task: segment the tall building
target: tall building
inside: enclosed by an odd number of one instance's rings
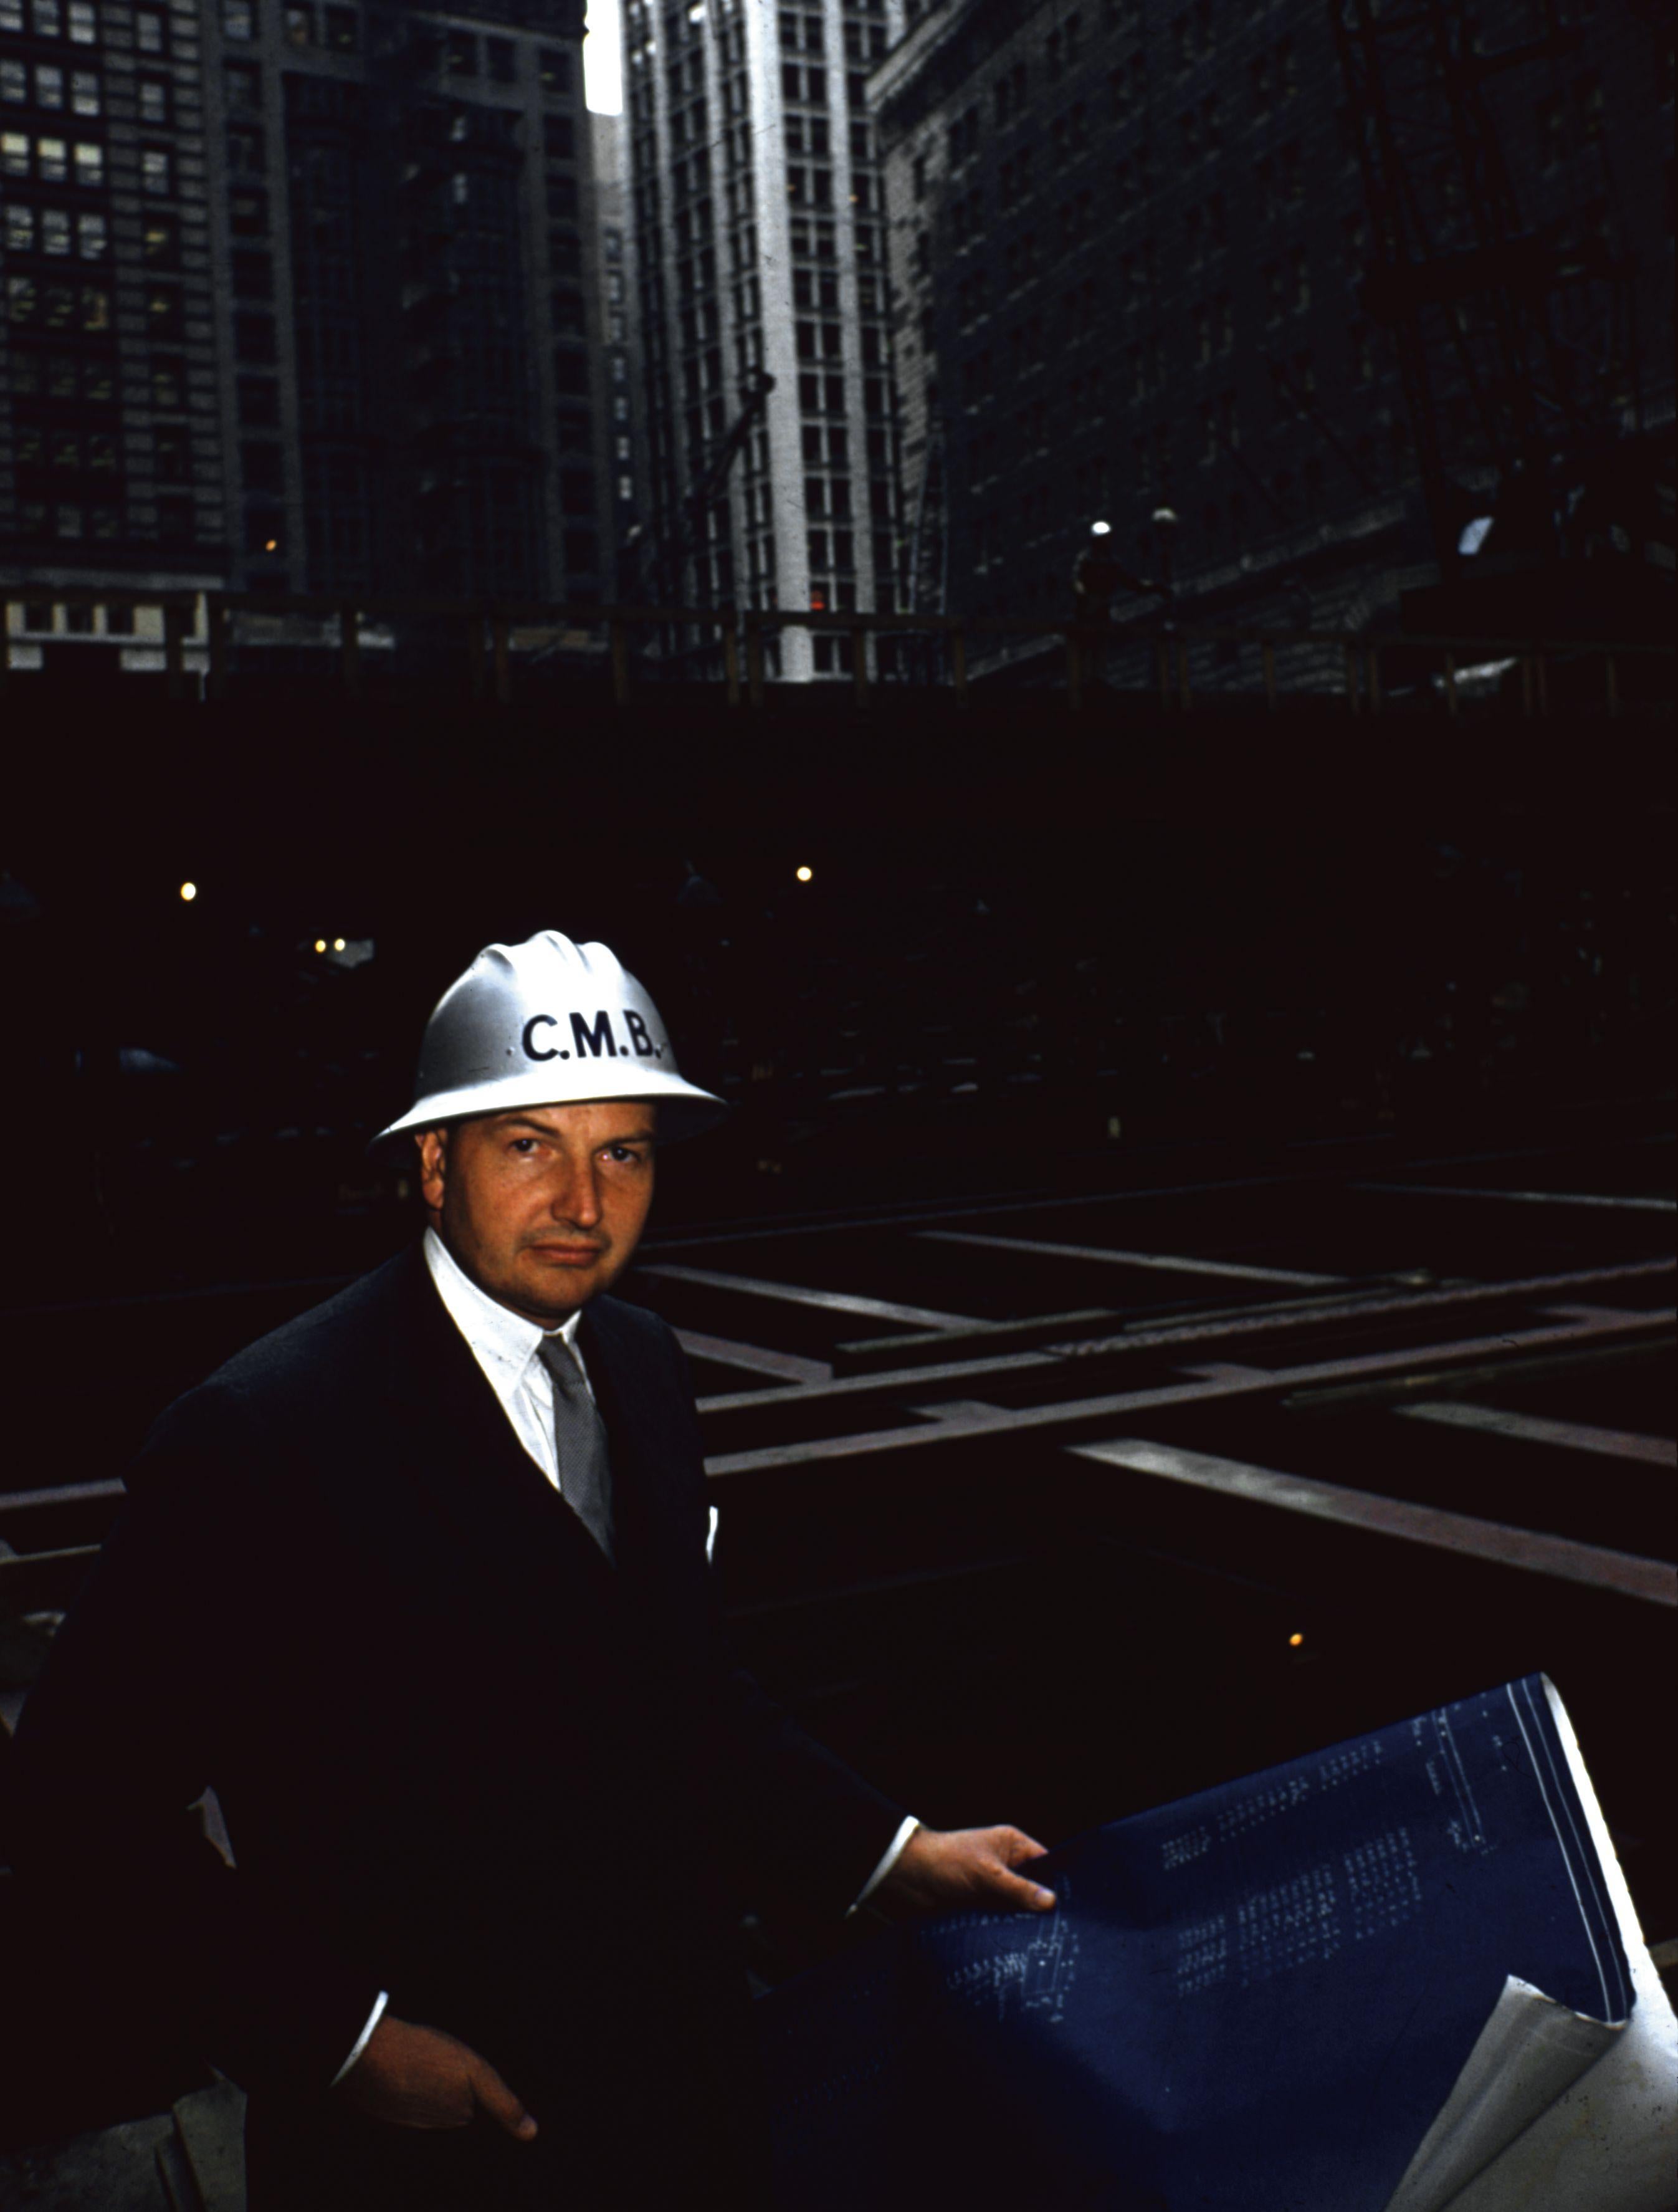
[[[888,301],[880,171],[866,82],[901,23],[901,0],[810,0],[778,9],[748,0],[626,0],[624,57],[646,425],[647,554],[642,584],[681,603],[845,611],[890,609],[897,584]],[[789,630],[770,657],[787,680],[838,673],[849,641]],[[764,375],[774,388],[754,404]]]
[[[1093,520],[1108,520],[1118,560],[1155,583],[1169,581],[1202,619],[1284,619],[1355,629],[1438,571],[1441,517],[1461,498],[1451,536],[1507,483],[1511,454],[1554,439],[1575,451],[1672,419],[1671,25],[1663,15],[1574,0],[1487,0],[1473,15],[1448,0],[1390,12],[1349,0],[1189,0],[1155,8],[1136,0],[913,0],[905,35],[868,82],[883,150],[913,604],[978,617],[1068,617],[1073,562]],[[1437,73],[1439,38],[1457,48],[1449,97]],[[1383,263],[1417,271],[1401,286],[1370,282]]]
[[[635,242],[629,191],[627,125],[622,115],[593,112],[588,118],[592,142],[593,207],[588,233],[597,250],[597,292],[601,336],[596,459],[607,534],[601,565],[608,597],[621,598],[640,540],[640,518],[645,495],[640,422]]]
[[[0,0],[0,196],[6,319],[0,326],[0,581],[209,588],[227,580],[229,556],[199,19],[191,0]],[[70,610],[72,629],[92,629],[93,609]]]
[[[590,214],[590,133],[582,100],[583,0],[469,0],[444,10],[272,0],[0,0],[0,163],[5,170],[5,414],[0,426],[0,575],[45,590],[55,580],[341,594],[425,592],[484,599],[599,598],[609,588],[610,484],[603,466],[603,291]]]
[[[235,574],[240,586],[320,592],[424,591],[474,597],[554,597],[598,588],[599,534],[592,469],[595,419],[582,210],[589,142],[581,108],[582,0],[481,0],[441,10],[216,0],[206,40],[206,107],[215,149],[215,252],[223,319],[223,428],[238,489]]]

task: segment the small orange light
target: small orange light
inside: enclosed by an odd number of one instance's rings
[[[272,553],[277,550],[277,541],[272,539],[265,541],[264,548],[265,552]]]
[[[190,903],[196,900],[197,894],[197,888],[195,883],[190,881],[180,884],[179,896],[183,902]]]
[[[809,866],[800,866],[795,872],[797,882],[807,884],[813,880],[813,871]]]
[[[1288,1638],[1289,1646],[1296,1648],[1301,1646],[1304,1641],[1304,1636],[1299,1632],[1293,1632]]]
[[[314,945],[314,950],[317,954],[324,954],[327,949],[325,939],[316,939]]]

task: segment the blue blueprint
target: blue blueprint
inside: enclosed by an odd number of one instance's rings
[[[1543,1692],[1536,1675],[1317,1754],[1083,1835],[1033,1866],[1060,1899],[1052,1914],[962,1915],[899,1929],[766,1996],[755,2006],[768,2086],[782,2212],[926,2212],[930,2205],[1042,2212],[1382,2212],[1511,1974],[1596,2020],[1625,2020],[1632,1996],[1621,1941]]]

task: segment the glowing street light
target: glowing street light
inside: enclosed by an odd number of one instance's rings
[[[179,895],[182,902],[190,903],[197,897],[197,886],[194,882],[185,881],[179,885]]]
[[[813,880],[813,869],[808,866],[800,866],[795,871],[797,882],[807,884]]]

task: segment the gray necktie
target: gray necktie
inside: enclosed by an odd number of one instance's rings
[[[553,1382],[554,1433],[561,1494],[610,1561],[614,1559],[609,1464],[605,1429],[577,1360],[561,1334],[543,1334],[536,1350]]]

